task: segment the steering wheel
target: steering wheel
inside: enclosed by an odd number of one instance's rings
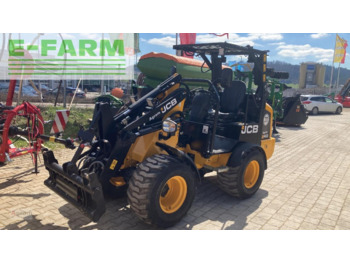
[[[200,92],[201,93],[205,93],[209,95],[210,99],[210,108],[215,108],[215,104],[217,103],[216,93],[210,86],[208,90],[204,90],[206,89],[199,87],[201,88],[198,88],[191,90],[191,101],[192,101],[195,95]]]

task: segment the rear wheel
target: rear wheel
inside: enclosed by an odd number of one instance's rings
[[[312,110],[312,114],[315,115],[317,115],[319,113],[319,109],[316,107],[315,106]]]
[[[156,225],[160,227],[168,227],[172,226],[178,222],[184,217],[191,206],[194,199],[196,188],[196,181],[195,174],[190,167],[181,162],[177,158],[167,155],[155,155],[148,158],[137,167],[130,181],[127,193],[130,206],[137,216],[147,223]]]
[[[341,114],[342,110],[343,109],[339,106],[336,111],[335,113],[337,114]]]
[[[250,197],[256,193],[260,186],[262,182],[264,174],[265,168],[265,161],[262,152],[256,149],[252,149],[251,151],[247,152],[246,156],[242,160],[240,166],[235,167],[231,167],[229,171],[226,172],[218,173],[218,184],[224,191],[233,196],[241,199],[245,199]]]

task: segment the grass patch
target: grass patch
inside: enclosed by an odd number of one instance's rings
[[[93,109],[89,108],[71,108],[70,113],[66,127],[64,132],[62,135],[63,138],[74,138],[76,137],[79,130],[80,130],[80,126],[84,126],[82,127],[86,128],[88,127],[88,119],[91,119],[93,114]],[[62,107],[41,107],[40,109],[43,117],[45,121],[50,120],[54,120],[56,114],[56,110],[60,110],[65,109]],[[45,127],[45,134],[49,134],[50,131],[52,126],[52,122],[51,124],[46,124]]]
[[[292,84],[285,84],[288,86],[294,89],[299,89],[299,84],[294,84],[290,83]]]

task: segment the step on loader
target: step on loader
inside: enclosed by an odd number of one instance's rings
[[[230,195],[242,199],[248,198],[255,194],[261,185],[267,165],[267,161],[273,154],[275,141],[272,137],[272,109],[266,102],[266,67],[267,51],[261,51],[248,46],[244,47],[227,43],[210,43],[206,44],[176,45],[174,49],[189,54],[199,55],[211,71],[212,79],[184,79],[173,69],[170,77],[144,96],[116,111],[111,104],[105,100],[96,103],[93,117],[89,129],[79,131],[80,144],[71,161],[59,165],[52,151],[43,152],[45,166],[50,175],[44,184],[80,210],[93,221],[98,221],[105,211],[105,194],[120,195],[126,191],[130,207],[138,217],[147,223],[162,227],[171,227],[184,217],[190,208],[195,196],[197,185],[207,171],[216,171],[219,186]],[[227,56],[246,56],[249,63],[254,63],[253,76],[257,89],[247,95],[245,82],[233,80],[232,69],[223,67]],[[190,89],[189,83],[201,83],[200,88]]]

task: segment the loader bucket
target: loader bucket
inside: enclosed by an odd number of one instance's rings
[[[85,215],[96,223],[105,211],[105,203],[101,184],[96,173],[92,172],[88,173],[88,171],[84,172],[82,176],[77,175],[78,170],[73,162],[68,162],[60,166],[54,156],[53,151],[45,151],[43,155],[46,169],[48,170],[50,175],[48,179],[44,181],[44,184],[68,202],[80,210]]]
[[[276,120],[280,124],[295,126],[299,126],[303,124],[307,121],[308,117],[306,113],[306,111],[300,100],[300,96],[295,96],[297,97],[287,97],[283,98],[283,107],[284,113],[282,118]]]

